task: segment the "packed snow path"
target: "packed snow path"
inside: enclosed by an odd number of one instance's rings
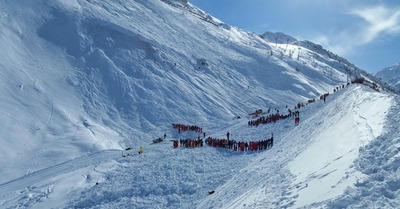
[[[60,164],[37,171],[5,183],[0,185],[0,196],[1,200],[0,202],[0,206],[6,204],[8,200],[4,200],[13,198],[13,193],[17,193],[18,191],[23,189],[34,185],[42,181],[48,180],[50,178],[71,172],[92,165],[97,164],[101,162],[107,161],[121,157],[121,150],[105,150],[93,153],[92,153]]]

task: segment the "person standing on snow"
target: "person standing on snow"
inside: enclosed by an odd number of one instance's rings
[[[270,134],[272,134],[271,139],[271,148],[273,145],[273,133]]]

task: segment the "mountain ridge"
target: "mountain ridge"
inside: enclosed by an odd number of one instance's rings
[[[235,180],[234,170],[245,173],[253,168],[247,167],[247,161],[270,158],[276,162],[286,156],[277,153],[290,146],[286,138],[297,136],[282,134],[291,130],[300,131],[288,119],[262,129],[254,129],[246,126],[251,113],[258,109],[287,111],[299,103],[314,99],[319,102],[315,107],[324,107],[320,95],[335,92],[359,77],[377,85],[376,90],[384,92],[384,85],[352,64],[311,42],[271,43],[257,35],[224,23],[184,0],[168,1],[151,0],[123,1],[84,0],[66,1],[23,0],[0,2],[0,46],[8,50],[1,51],[0,78],[4,100],[0,101],[2,136],[0,143],[1,186],[17,178],[23,180],[25,176],[77,159],[90,160],[91,154],[107,150],[134,148],[133,158],[110,159],[111,162],[90,161],[69,169],[66,173],[54,172],[52,178],[27,187],[20,182],[16,182],[19,187],[1,197],[0,206],[51,207],[126,207],[132,202],[138,207],[191,207],[189,200],[197,195],[202,197],[196,204],[210,207],[222,193],[207,197],[203,195],[208,190],[227,187],[234,188],[237,184],[224,184]],[[209,147],[190,150],[170,148],[169,140],[196,136],[192,134],[183,135],[170,128],[172,123],[196,124],[204,128],[210,136],[222,138],[228,130],[239,140],[257,140],[269,137],[274,130],[278,146],[267,152],[250,154],[234,154]],[[151,144],[152,139],[168,134],[168,140],[158,145]],[[349,87],[357,92],[373,91],[366,88]],[[144,155],[137,156],[136,149],[144,147]],[[374,101],[379,101],[380,93],[374,91]],[[339,102],[330,106],[342,111]],[[385,109],[376,110],[378,115],[384,115]],[[242,195],[253,189],[245,186]],[[223,207],[228,207],[232,202],[224,201]],[[362,119],[356,118],[358,124],[365,124]],[[289,202],[297,199],[286,195]],[[369,137],[374,134],[360,131]],[[185,181],[179,181],[181,172]],[[214,163],[220,159],[227,163]],[[237,193],[225,197],[238,197]],[[270,168],[260,168],[261,173]],[[68,197],[63,197],[63,192],[68,192]],[[276,182],[276,188],[283,188]],[[351,110],[346,116],[352,117]],[[269,154],[277,154],[277,159]],[[251,196],[245,196],[247,202]]]
[[[400,91],[400,62],[399,64],[389,67],[383,69],[375,74],[375,76],[379,78],[384,82],[396,89],[398,91]]]

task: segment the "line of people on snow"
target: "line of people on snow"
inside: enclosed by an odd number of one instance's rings
[[[253,141],[246,142],[240,141],[224,139],[221,139],[209,137],[206,140],[206,144],[213,147],[222,148],[234,151],[242,151],[240,152],[249,151],[259,151],[268,149],[272,148],[273,144],[273,136],[270,137],[272,138],[263,139],[265,140]]]
[[[299,115],[300,114],[298,110],[305,106],[304,103],[299,103],[294,106],[295,111],[291,111],[291,110],[286,104],[286,108],[287,108],[289,113],[288,115],[280,114],[279,115],[279,110],[275,108],[275,113],[270,113],[271,109],[272,108],[269,108],[267,113],[270,115],[266,116],[258,116],[266,113],[261,110],[263,109],[258,109],[252,113],[248,114],[254,118],[258,117],[257,119],[248,121],[248,126],[257,126],[261,124],[263,124],[272,123],[282,119],[285,119],[289,117],[294,117],[295,119],[295,124],[298,124],[300,120]],[[334,93],[340,90],[345,88],[344,84],[334,87],[333,91]],[[329,92],[321,95],[320,96],[320,100],[322,100],[325,102],[327,97],[329,96]],[[313,103],[317,100],[313,99],[311,99],[306,102],[309,104]],[[347,86],[351,84],[347,83]]]
[[[258,151],[272,148],[273,144],[273,135],[269,138],[262,140],[245,142],[228,139],[230,134],[231,133],[227,132],[227,139],[220,139],[209,137],[204,141],[210,146],[227,149],[234,151]],[[182,131],[191,131],[204,134],[202,140],[199,135],[197,139],[187,139],[171,140],[174,148],[182,147],[189,148],[202,147],[204,143],[203,140],[206,136],[206,134],[201,127],[194,125],[188,125],[177,123],[172,123],[173,129],[177,129],[179,133]],[[248,124],[250,126],[258,126],[259,124],[263,124],[275,122],[278,120],[285,119],[289,117],[295,117],[295,124],[299,124],[299,118],[300,112],[297,110],[305,106],[302,102],[294,106],[296,111],[292,111],[286,106],[288,110],[289,114],[285,115],[284,114],[280,114],[278,109],[275,109],[275,113],[271,113],[271,107],[268,111],[269,116],[262,116],[254,120],[249,121]],[[261,109],[255,110],[255,112],[248,114],[254,118],[260,115],[265,114]],[[129,151],[133,148],[129,147],[122,151],[122,156],[124,157],[132,155]],[[153,140],[154,143],[158,143],[166,139],[166,134],[162,135],[164,136]],[[330,92],[320,95],[320,100],[324,100],[324,103]],[[345,84],[334,88],[334,93],[340,90],[345,88]],[[311,99],[306,103],[309,104],[314,103],[316,99]],[[144,153],[141,145],[139,149],[139,154]],[[351,84],[348,82],[347,86]],[[241,118],[238,115],[237,118]]]
[[[345,85],[343,84],[341,85],[340,85],[336,87],[333,89],[333,93],[335,93],[339,91],[340,90],[344,89],[345,87]],[[323,100],[325,102],[327,97],[330,95],[329,92],[321,95],[320,96],[320,100]],[[348,84],[346,86],[350,85],[350,83],[346,83]]]
[[[182,131],[192,131],[200,133],[202,133],[202,128],[198,126],[194,125],[190,125],[180,124],[173,123],[172,126],[173,128],[178,130],[179,134]]]
[[[335,92],[340,90],[343,89],[344,89],[345,85],[343,84],[344,85],[340,85],[333,89],[334,94]],[[346,84],[349,85],[349,84],[350,83]]]
[[[273,123],[279,120],[288,118],[289,117],[294,117],[295,119],[295,125],[299,124],[300,119],[299,115],[300,115],[299,109],[303,108],[305,106],[304,103],[297,103],[294,107],[295,111],[293,111],[286,105],[287,111],[288,109],[289,114],[279,114],[279,110],[275,108],[276,113],[270,114],[271,109],[272,108],[268,109],[268,116],[263,116],[257,117],[260,115],[265,114],[262,110],[263,109],[259,109],[254,112],[249,114],[252,118],[259,117],[257,119],[248,121],[248,126],[258,126],[261,124]],[[320,100],[324,100],[324,102],[329,95],[329,91],[328,93],[323,94],[320,96]],[[335,88],[334,91],[335,92],[344,88],[344,84]],[[307,101],[307,105],[315,102],[315,99],[311,99]]]
[[[276,114],[270,114],[267,116],[262,116],[256,119],[257,120],[252,120],[248,121],[248,126],[256,126],[256,127],[261,124],[273,123],[283,119],[285,119],[289,117],[294,117],[298,118],[300,114],[301,113],[297,110],[295,111],[291,111],[290,109],[288,109],[289,113],[285,115],[279,113],[279,109]]]
[[[199,137],[196,139],[187,139],[171,140],[173,143],[173,148],[183,147],[185,148],[189,148],[202,147],[204,143],[203,144],[203,140]]]

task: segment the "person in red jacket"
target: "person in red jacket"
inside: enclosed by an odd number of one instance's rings
[[[299,117],[296,117],[295,120],[295,124],[298,125],[299,123]]]
[[[253,145],[252,149],[254,150],[252,151],[258,151],[258,142],[253,142],[253,144],[251,145]]]

